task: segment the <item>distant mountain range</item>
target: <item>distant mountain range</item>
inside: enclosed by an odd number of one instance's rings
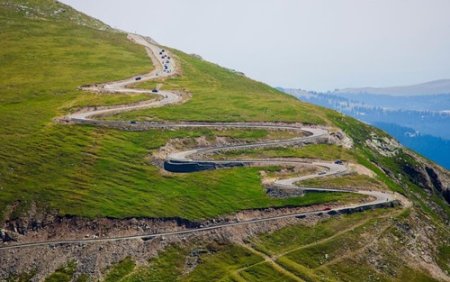
[[[367,105],[375,105],[384,109],[397,110],[405,109],[409,110],[420,111],[446,112],[450,112],[450,94],[429,95],[415,96],[396,96],[376,94],[353,94],[330,92],[337,97],[343,97],[350,100],[356,100],[361,103]]]
[[[325,93],[295,89],[279,89],[304,101],[314,104],[333,109],[378,127],[384,130],[396,138],[404,145],[420,153],[450,170],[450,161],[448,157],[450,153],[450,94],[439,94],[430,90],[434,87],[440,91],[445,88],[443,79],[439,81],[443,83],[431,82],[413,86],[383,88],[389,95],[383,95],[381,89],[375,94],[353,89],[351,93],[337,91]],[[419,88],[425,89],[426,85],[430,86],[424,95],[399,96],[394,94],[394,89],[401,89],[405,93],[417,93]],[[373,91],[378,88],[362,88],[366,91]],[[445,80],[449,86],[450,91],[450,80]],[[438,83],[443,87],[437,87]]]
[[[344,94],[374,94],[379,95],[402,96],[418,96],[431,95],[446,94],[450,94],[450,79],[441,79],[420,84],[405,86],[388,87],[382,88],[371,87],[357,88],[353,88],[337,89],[332,93],[337,95]]]
[[[404,127],[397,125],[393,123],[385,123],[379,122],[374,124],[375,126],[380,128],[384,130],[396,138],[399,142],[405,146],[410,148],[424,155],[445,167],[450,170],[450,140],[445,139],[429,135],[425,135],[418,132],[411,128]]]

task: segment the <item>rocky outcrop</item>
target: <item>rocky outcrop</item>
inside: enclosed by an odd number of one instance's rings
[[[396,162],[401,169],[402,173],[413,183],[427,191],[426,193],[438,195],[444,199],[450,205],[450,174],[447,170],[424,158],[406,149],[395,140],[387,137],[381,137],[372,132],[370,139],[366,140],[367,145],[376,152],[385,157],[393,158],[394,162]],[[402,184],[402,178],[386,166],[377,164],[390,178],[395,179],[398,183]],[[406,158],[411,159],[411,161],[405,161]]]
[[[371,138],[366,140],[366,145],[368,146],[383,156],[388,157],[392,157],[396,156],[399,151],[402,147],[397,141],[391,138],[385,137],[387,136],[381,137],[372,132],[371,137]]]
[[[295,189],[287,187],[282,187],[274,185],[269,185],[266,187],[266,191],[269,196],[275,198],[285,198],[303,196],[304,194],[303,190],[299,189]]]
[[[332,144],[337,144],[342,146],[347,149],[349,149],[353,147],[353,140],[350,138],[343,132],[339,130],[339,131],[334,132],[330,132],[329,137],[329,143]]]
[[[403,168],[412,181],[421,187],[428,191],[428,193],[437,195],[441,197],[450,205],[450,173],[443,168],[431,162],[420,157],[413,153],[409,154],[414,157],[417,162],[414,166],[404,166]]]

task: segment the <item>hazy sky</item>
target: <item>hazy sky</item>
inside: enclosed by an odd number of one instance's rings
[[[330,90],[336,88],[371,86],[389,86],[418,83],[441,78],[450,78],[450,0],[246,0],[226,0],[221,1],[201,0],[94,0],[62,0],[66,3],[117,28],[150,36],[160,43],[190,53],[196,53],[206,59],[243,72],[253,78],[272,85],[317,90]]]

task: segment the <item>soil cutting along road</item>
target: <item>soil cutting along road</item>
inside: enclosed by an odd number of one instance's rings
[[[327,129],[317,127],[268,123],[241,122],[227,123],[217,122],[213,123],[201,122],[152,122],[146,124],[146,128],[225,128],[283,130],[298,131],[300,137],[282,140],[273,140],[250,144],[192,149],[167,155],[164,165],[165,169],[172,172],[190,172],[227,167],[250,165],[300,165],[320,167],[322,171],[309,175],[278,180],[271,185],[280,189],[304,192],[338,192],[355,193],[371,197],[369,201],[322,210],[262,217],[249,220],[221,223],[178,231],[117,237],[80,239],[81,240],[61,240],[26,243],[18,243],[0,247],[0,250],[38,246],[103,242],[136,239],[148,239],[165,236],[188,234],[227,227],[292,218],[299,218],[326,213],[331,214],[343,213],[347,211],[360,211],[370,208],[383,207],[391,205],[395,202],[405,203],[403,198],[396,193],[370,190],[317,188],[296,186],[297,182],[307,179],[345,174],[349,170],[346,164],[321,161],[314,162],[289,158],[266,159],[225,160],[217,161],[202,157],[207,154],[232,150],[297,145],[326,137],[329,133]],[[160,95],[160,99],[156,99],[134,104],[116,106],[105,108],[87,108],[63,117],[64,122],[87,124],[98,124],[96,117],[115,114],[122,112],[163,106],[183,102],[185,96],[175,91],[157,90],[145,90],[128,88],[137,82],[141,82],[170,77],[177,74],[179,67],[174,57],[169,51],[139,35],[129,33],[128,38],[137,44],[144,46],[154,65],[154,70],[147,74],[133,77],[125,80],[92,85],[82,87],[83,90],[100,93],[144,93]],[[127,122],[132,127],[140,122]]]

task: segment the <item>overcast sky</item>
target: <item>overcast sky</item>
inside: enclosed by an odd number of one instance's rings
[[[117,28],[150,36],[160,43],[190,53],[196,53],[206,59],[243,72],[253,78],[275,86],[291,87],[312,90],[329,90],[348,87],[405,85],[450,77],[450,0],[246,0],[226,0],[221,1],[201,0],[94,0],[62,0],[66,3]]]

